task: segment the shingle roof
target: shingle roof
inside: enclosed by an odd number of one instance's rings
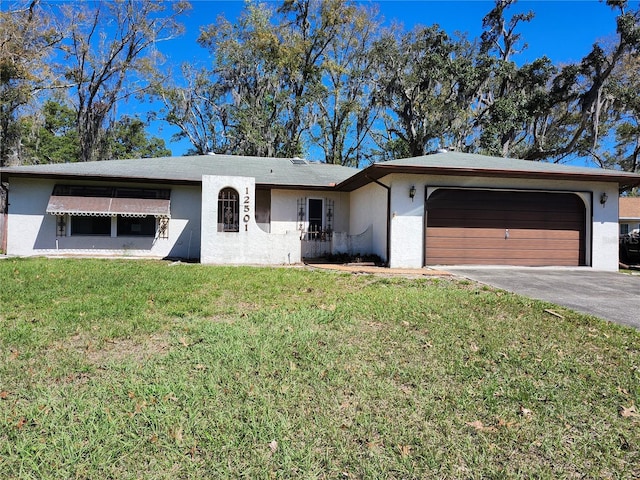
[[[80,178],[121,180],[155,180],[160,182],[181,183],[200,183],[203,175],[240,176],[254,177],[258,185],[280,186],[291,188],[297,187],[326,188],[331,187],[356,173],[357,169],[336,165],[300,161],[296,159],[219,155],[206,155],[202,156],[167,157],[143,159],[117,160],[11,167],[2,169],[3,176],[27,175],[27,176]]]
[[[18,176],[68,178],[157,181],[163,183],[200,183],[203,175],[243,176],[255,178],[257,185],[287,188],[311,188],[326,189],[336,186],[341,190],[351,191],[391,173],[407,173],[441,175],[486,176],[521,178],[546,178],[617,182],[620,186],[629,187],[640,185],[640,175],[622,171],[583,167],[454,152],[448,152],[376,163],[362,170],[343,166],[301,161],[296,159],[219,155],[213,155],[85,162],[14,167],[0,169],[3,179],[9,175]]]
[[[383,162],[387,165],[436,167],[445,165],[452,168],[484,170],[503,170],[529,172],[575,173],[592,174],[596,172],[624,173],[619,171],[601,169],[590,167],[583,167],[540,161],[534,161],[456,152],[451,152],[431,154],[425,156],[394,160]]]
[[[623,187],[640,185],[640,175],[621,171],[550,163],[454,152],[445,152],[404,159],[395,160],[373,164],[344,181],[339,187],[346,190],[353,190],[373,180],[379,179],[391,173],[407,173],[441,175],[486,176],[521,178],[545,178],[587,180],[616,182]]]
[[[621,197],[619,200],[619,219],[640,219],[640,197]]]

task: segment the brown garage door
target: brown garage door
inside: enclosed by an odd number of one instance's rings
[[[453,265],[458,264],[541,266],[547,265],[568,266],[585,265],[585,205],[578,195],[567,193],[526,192],[449,189],[438,189],[430,195],[427,202],[425,256],[427,264]]]

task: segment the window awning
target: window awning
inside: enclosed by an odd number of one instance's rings
[[[170,218],[170,199],[164,199],[118,198],[104,197],[68,196],[51,195],[47,207],[46,212],[53,215],[98,216],[113,216],[118,215],[132,217],[142,217],[150,215],[157,217],[163,217]]]

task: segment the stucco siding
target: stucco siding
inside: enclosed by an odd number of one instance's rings
[[[347,232],[349,227],[349,194],[342,192],[333,192],[272,189],[271,194],[271,233],[285,233],[293,231],[300,231],[301,224],[304,231],[307,227],[307,200],[312,199],[319,199],[324,201],[325,217],[326,222],[327,201],[333,201],[332,220],[332,231],[337,232]],[[303,207],[303,221],[299,221],[299,207],[301,203]]]
[[[392,189],[391,208],[391,244],[389,265],[393,268],[421,268],[424,263],[423,259],[424,245],[424,188],[416,184],[416,179],[399,175],[386,177],[385,182],[391,185]],[[412,186],[416,188],[414,199],[410,198],[409,193]]]
[[[387,261],[387,190],[379,185],[373,183],[351,192],[350,205],[350,218],[349,231],[351,235],[360,235],[366,232],[367,238],[371,239],[370,251],[353,253],[374,254]]]
[[[592,245],[593,253],[591,266],[596,270],[613,271],[617,271],[619,267],[619,235],[618,212],[618,198],[619,194],[617,184],[603,183],[593,184],[593,200]],[[606,193],[608,200],[604,205],[599,202],[601,193]]]
[[[255,179],[248,177],[213,176],[203,176],[202,189],[202,207],[201,262],[212,264],[280,264],[299,263],[301,259],[301,246],[299,234],[295,229],[282,233],[273,230],[268,234],[255,221]],[[239,228],[239,232],[218,232],[218,195],[223,188],[233,188],[239,193],[241,206]],[[274,216],[274,201],[272,197],[272,223]]]
[[[171,218],[168,229],[168,238],[160,238],[125,236],[82,236],[56,235],[56,217],[45,213],[55,182],[47,180],[27,180],[20,178],[10,180],[7,250],[7,254],[20,256],[51,255],[135,256],[139,257],[162,258],[166,257],[199,258],[200,216],[200,189],[193,187],[171,187]],[[148,189],[148,185],[141,185]]]
[[[171,218],[169,226],[169,236],[168,240],[164,245],[162,255],[171,257],[198,260],[200,256],[201,220],[201,187],[182,187],[176,186],[172,188],[171,197]]]
[[[44,214],[53,186],[53,182],[41,180],[28,181],[10,179],[9,195],[8,199],[7,236],[7,254],[12,255],[25,256],[36,255],[38,249],[55,249],[55,230],[55,217],[47,218]]]

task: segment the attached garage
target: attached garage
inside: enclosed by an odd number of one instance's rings
[[[618,193],[640,185],[640,175],[628,172],[488,156],[448,151],[418,157],[374,163],[336,186],[342,191],[351,192],[350,222],[354,231],[363,231],[369,224],[372,234],[372,251],[387,260],[389,266],[395,268],[417,268],[434,265],[504,265],[540,267],[548,266],[589,267],[598,270],[614,271],[618,269]]]
[[[427,199],[426,210],[425,260],[427,265],[451,265],[456,264],[538,266],[581,266],[586,264],[585,254],[586,238],[586,209],[583,200],[575,193],[553,192],[486,190],[475,189],[439,188],[432,192]]]

